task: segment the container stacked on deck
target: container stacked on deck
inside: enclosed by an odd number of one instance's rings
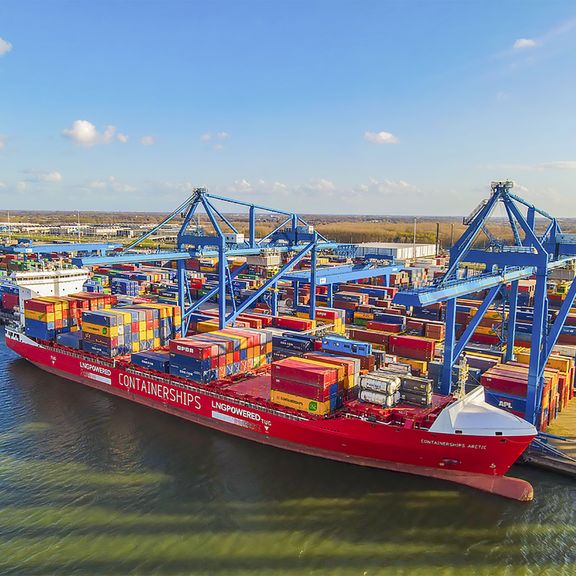
[[[137,319],[133,327],[133,316],[129,311],[110,310],[83,311],[82,316],[82,347],[84,351],[100,356],[111,358],[120,355],[129,354],[133,349],[133,344],[138,349],[152,349],[152,339],[147,341],[142,337],[147,335],[145,329],[141,335]]]
[[[138,282],[139,281],[122,278],[111,278],[111,288],[112,294],[118,294],[132,296],[138,296],[140,293],[140,286]]]
[[[428,408],[432,403],[432,380],[418,377],[390,369],[380,370],[360,377],[360,390],[359,397],[361,401],[385,407],[392,407],[400,403]]]
[[[359,386],[360,387],[359,398],[362,402],[378,405],[384,407],[392,407],[400,401],[400,391],[401,381],[399,375],[392,373],[383,373],[373,372],[360,377]]]
[[[149,351],[165,345],[180,333],[181,319],[180,309],[176,306],[151,303],[146,303],[107,309],[109,310],[86,311],[82,313],[83,347],[87,352],[108,357],[113,357],[119,355]]]
[[[484,372],[481,378],[481,384],[485,387],[486,398],[488,402],[498,407],[522,417],[525,416],[528,387],[528,374],[529,352],[517,352],[517,361],[504,364],[497,364]],[[540,430],[544,430],[566,406],[568,402],[574,395],[574,358],[554,354],[549,357],[544,373],[544,385],[540,402],[541,410]]]
[[[52,297],[43,297],[39,298],[29,299],[24,301],[24,312],[25,334],[28,336],[45,340],[54,340],[59,333],[74,331],[78,329],[76,319],[71,312],[71,306],[69,301],[62,298]]]
[[[328,354],[333,355],[355,358],[360,361],[361,371],[374,371],[376,362],[375,356],[372,353],[372,344],[348,339],[340,336],[327,336],[322,338],[321,345],[321,351]]]
[[[97,310],[110,306],[113,301],[112,297],[106,295],[83,293],[60,297],[41,297],[24,300],[24,318],[25,332],[28,336],[45,340],[54,340],[59,334],[78,331],[81,327],[81,315],[83,310]]]
[[[271,401],[280,405],[312,414],[324,416],[341,406],[344,396],[347,369],[343,363],[327,362],[311,358],[289,357],[284,359],[273,362],[271,372]]]
[[[203,384],[241,374],[263,367],[270,363],[272,348],[271,333],[265,330],[258,330],[247,328],[231,328],[173,340],[169,342],[170,358],[170,371],[172,375],[188,379]]]
[[[303,335],[302,334],[286,332],[281,335],[274,335],[272,338],[272,357],[274,361],[280,360],[292,356],[302,356],[306,353],[314,350],[314,337]]]
[[[8,312],[12,312],[15,307],[19,305],[19,287],[15,285],[8,283],[0,283],[0,307],[3,311]]]

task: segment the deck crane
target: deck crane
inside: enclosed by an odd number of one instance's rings
[[[576,234],[563,234],[556,218],[514,194],[512,181],[491,182],[491,196],[481,203],[464,222],[468,227],[452,248],[447,271],[439,280],[421,289],[401,292],[395,296],[394,301],[407,306],[423,306],[446,301],[446,332],[441,387],[442,393],[450,393],[452,388],[452,369],[490,306],[510,284],[505,359],[509,362],[513,357],[518,299],[518,280],[535,277],[536,281],[527,396],[526,419],[533,423],[538,421],[544,378],[544,370],[551,352],[560,334],[576,295],[576,281],[572,284],[553,324],[548,326],[547,278],[552,269],[565,266],[576,259]],[[498,204],[504,206],[514,240],[497,239],[489,232],[490,245],[483,250],[474,245],[480,233],[486,230],[486,221]],[[459,340],[456,339],[456,299],[483,290],[489,290],[486,297]],[[462,279],[457,275],[463,263],[482,264],[486,270],[478,275]],[[544,232],[537,231],[537,216],[547,224]]]

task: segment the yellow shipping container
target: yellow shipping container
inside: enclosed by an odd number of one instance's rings
[[[312,414],[323,415],[330,413],[330,401],[320,402],[306,398],[274,390],[271,390],[271,393],[270,397],[271,401],[280,405],[307,412]]]
[[[118,326],[103,326],[90,323],[86,322],[82,322],[82,330],[85,332],[103,336],[114,337],[118,336]]]
[[[568,374],[573,364],[573,360],[568,357],[556,355],[551,355],[548,360],[546,366],[549,368],[555,369],[564,374]],[[517,353],[516,356],[517,361],[525,364],[529,364],[530,355],[528,351],[524,353]]]
[[[56,318],[54,313],[48,313],[26,309],[25,310],[24,316],[29,319],[47,323],[50,322],[55,322]]]
[[[422,375],[426,375],[428,372],[428,363],[425,361],[418,360],[402,357],[398,357],[398,362],[410,365],[413,368],[419,371]]]
[[[489,310],[484,314],[483,319],[503,320],[502,319],[502,314],[500,311],[494,310]],[[475,316],[477,314],[478,310],[473,308],[470,312],[471,316]],[[504,318],[507,318],[508,314],[506,311],[504,314]]]

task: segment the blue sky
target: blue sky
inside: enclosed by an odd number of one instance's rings
[[[67,0],[4,0],[0,5],[0,209],[166,210],[176,206],[194,186],[206,186],[217,193],[301,212],[458,215],[468,213],[488,192],[491,179],[515,179],[518,193],[559,216],[576,216],[576,6],[573,1],[409,0],[203,0]]]

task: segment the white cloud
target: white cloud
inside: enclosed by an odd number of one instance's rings
[[[27,188],[27,182],[23,181],[20,181],[16,183],[16,189],[19,191],[25,191]]]
[[[155,140],[154,136],[148,135],[144,136],[142,136],[139,140],[139,144],[146,146],[151,146],[155,144]]]
[[[8,53],[12,50],[12,44],[8,41],[0,37],[0,56],[2,56]]]
[[[116,134],[116,127],[109,125],[105,127],[102,133],[99,132],[94,124],[86,120],[75,120],[70,128],[63,130],[63,135],[71,140],[78,145],[86,147],[91,147],[98,144],[108,144],[116,140],[126,144],[128,139],[127,135],[120,133]]]
[[[6,184],[5,183],[0,181],[0,189],[6,188]]]
[[[516,50],[522,50],[524,49],[536,47],[538,44],[537,40],[525,38],[520,38],[515,41],[513,45],[513,49]]]
[[[305,188],[312,191],[321,192],[332,192],[336,190],[336,186],[332,181],[322,178],[318,179],[311,180],[311,181],[304,185]]]
[[[398,142],[398,138],[393,134],[389,132],[384,131],[376,132],[366,131],[364,134],[364,140],[376,144],[395,144]]]
[[[63,178],[62,174],[58,171],[54,170],[50,171],[24,170],[23,172],[26,176],[24,179],[25,182],[32,183],[38,183],[42,182],[55,183],[61,182]]]
[[[208,132],[201,134],[200,139],[207,142],[216,140],[217,141],[225,141],[230,139],[230,134],[224,131],[213,133]]]
[[[115,176],[109,176],[108,178],[101,180],[93,180],[88,183],[87,187],[92,190],[98,190],[110,192],[123,193],[129,193],[136,192],[137,188],[129,184],[120,182]]]
[[[46,182],[50,182],[54,183],[57,182],[61,182],[63,178],[61,173],[57,171],[49,171],[51,172],[42,173],[39,175],[40,181]]]
[[[0,150],[4,149],[6,145],[7,140],[7,136],[2,134],[0,134]]]
[[[371,178],[368,183],[362,184],[353,189],[353,193],[364,198],[368,197],[397,196],[403,196],[406,194],[414,194],[419,193],[419,189],[404,180],[392,180],[388,179],[380,180],[373,178]]]
[[[538,165],[539,169],[543,169],[544,170],[548,169],[559,170],[576,170],[576,160],[566,160],[564,161],[555,161],[543,163]]]

